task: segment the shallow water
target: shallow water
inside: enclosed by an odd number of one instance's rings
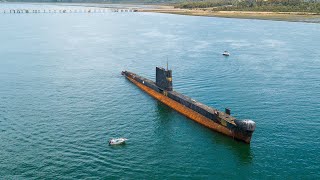
[[[261,177],[274,178],[319,178],[320,84],[320,25],[316,24],[188,16],[147,13],[107,13],[97,14],[0,14],[0,23],[0,176],[6,179],[17,178],[83,178],[87,177],[130,178],[166,178],[181,177],[238,179],[243,178],[257,179]],[[188,119],[155,100],[129,82],[120,75],[121,70],[129,70],[151,79],[155,78],[155,66],[165,66],[167,59],[173,71],[174,89],[206,104],[222,110],[226,107],[231,108],[233,115],[240,119],[252,119],[258,124],[250,146],[216,133]],[[111,147],[106,144],[110,137],[125,137],[129,139],[125,146]],[[220,54],[227,49],[232,55],[226,58]]]

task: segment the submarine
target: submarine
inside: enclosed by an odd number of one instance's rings
[[[237,119],[231,115],[231,109],[226,108],[224,112],[218,110],[212,107],[206,105],[180,93],[173,90],[172,79],[172,70],[168,70],[168,65],[166,69],[160,67],[156,67],[156,82],[153,81],[138,75],[132,72],[126,71],[122,71],[121,74],[134,84],[154,98],[192,120],[208,128],[237,140],[250,144],[251,138],[256,126],[255,122],[251,120],[247,119],[241,120]]]

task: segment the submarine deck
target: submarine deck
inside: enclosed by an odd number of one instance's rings
[[[236,120],[236,118],[223,112],[219,111],[218,110],[208,106],[191,98],[178,92],[173,90],[174,91],[167,91],[167,96],[172,97],[170,98],[174,100],[177,99],[183,99],[185,103],[181,103],[182,102],[177,101],[185,106],[187,106],[185,104],[187,103],[207,112],[210,114],[213,114],[220,119],[222,119],[227,122],[236,126],[234,120]],[[159,92],[161,89],[157,86],[155,82],[146,78],[140,76],[134,73],[126,71],[130,74],[131,74],[133,78],[137,80],[141,83]],[[176,98],[173,97],[178,97]]]

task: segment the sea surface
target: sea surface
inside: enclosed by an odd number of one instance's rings
[[[149,13],[108,13],[0,14],[0,179],[71,179],[87,178],[100,179],[170,179],[174,178],[187,179],[191,178],[214,179],[320,179],[320,24],[189,16]],[[167,59],[173,72],[174,89],[199,101],[223,111],[225,107],[229,107],[233,115],[239,119],[253,119],[257,126],[250,145],[239,142],[204,127],[183,116],[149,96],[120,75],[122,70],[128,70],[151,79],[155,79],[155,66],[166,66]],[[114,147],[108,146],[108,140],[113,137],[125,137],[129,139],[126,145]],[[32,5],[20,4],[0,4],[2,8],[23,7]],[[227,49],[232,55],[226,58],[220,54]]]

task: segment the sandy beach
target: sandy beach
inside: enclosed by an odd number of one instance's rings
[[[158,6],[157,8],[151,9],[138,9],[139,12],[150,12],[161,13],[178,14],[182,15],[203,16],[209,16],[218,17],[233,18],[252,19],[271,20],[284,21],[301,22],[320,23],[320,14],[313,13],[299,12],[267,12],[245,11],[215,11],[211,8],[188,9],[185,9],[175,8],[172,6]]]

